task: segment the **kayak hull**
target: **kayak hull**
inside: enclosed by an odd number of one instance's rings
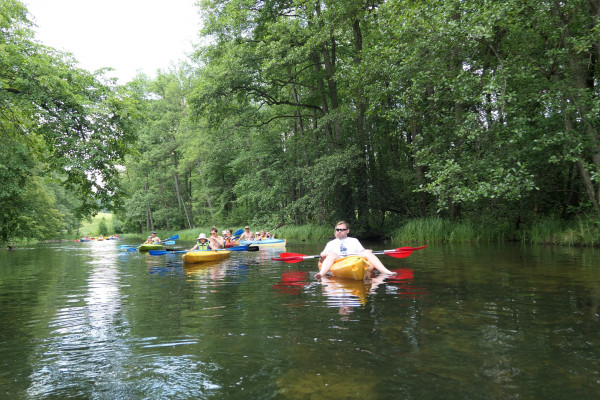
[[[267,247],[286,247],[286,239],[262,239],[264,240],[255,241],[251,241],[243,240],[239,242],[240,247],[241,246],[250,245],[255,246],[259,246],[260,248]]]
[[[329,271],[333,276],[358,280],[362,280],[369,276],[368,272],[371,267],[370,263],[365,258],[357,256],[349,256],[336,260]],[[319,262],[319,269],[321,265]]]
[[[202,250],[198,251],[190,251],[182,256],[184,263],[199,263],[213,261],[217,261],[229,257],[231,251],[213,251]]]
[[[138,251],[160,250],[161,250],[165,247],[161,244],[143,244],[137,247]]]

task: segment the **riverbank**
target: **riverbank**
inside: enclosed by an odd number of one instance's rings
[[[384,226],[379,231],[381,236],[372,240],[396,243],[492,243],[521,242],[525,244],[595,247],[600,246],[600,223],[591,218],[587,219],[582,218],[571,221],[566,221],[550,218],[538,221],[530,226],[523,226],[518,230],[504,223],[481,223],[469,221],[455,221],[439,218],[409,220],[399,226]],[[297,226],[287,224],[273,231],[276,237],[299,241],[310,241],[323,242],[333,238],[332,226],[306,225]],[[160,237],[168,237],[174,234],[178,234],[181,240],[195,240],[200,232],[209,235],[210,227],[201,227],[179,231],[158,231]],[[252,226],[253,232],[264,228]],[[219,231],[228,228],[217,225]],[[234,232],[243,227],[232,227]]]
[[[506,223],[485,223],[469,221],[455,221],[439,218],[414,219],[398,224],[382,226],[379,230],[380,236],[370,238],[372,240],[389,242],[393,244],[402,243],[489,243],[521,242],[527,244],[593,247],[600,247],[600,222],[594,218],[590,217],[567,221],[551,218],[543,219],[529,226],[523,226],[518,230]],[[286,224],[275,229],[258,226],[250,226],[253,232],[263,229],[272,231],[276,237],[297,241],[306,241],[325,242],[333,237],[332,227],[312,224],[299,226]],[[67,235],[52,240],[74,240],[84,235],[97,236],[103,225],[109,229],[108,234],[115,228],[112,214],[103,213],[82,224],[79,235]],[[210,234],[211,225],[192,229],[178,230],[157,230],[158,237],[165,238],[178,234],[183,241],[194,241],[200,233]],[[142,240],[150,233],[123,233],[124,237]],[[232,226],[231,229],[235,232],[244,227]],[[229,227],[217,225],[219,232]],[[352,232],[362,238],[356,231]],[[15,240],[15,244],[21,243]]]
[[[473,243],[488,243],[519,242],[530,244],[595,247],[600,246],[600,229],[599,222],[594,218],[580,218],[576,220],[567,221],[551,218],[541,220],[529,226],[525,226],[518,230],[505,223],[478,223],[470,221],[452,221],[439,218],[413,219],[395,230],[390,235],[392,242],[416,242]]]

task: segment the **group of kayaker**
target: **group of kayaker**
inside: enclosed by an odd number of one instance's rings
[[[241,236],[240,239],[242,241],[259,241],[265,239],[272,239],[276,236],[270,232],[265,232],[264,228],[263,230],[257,231],[254,235],[251,230],[250,232],[249,226],[245,226],[244,231]]]
[[[257,241],[265,239],[274,238],[274,235],[264,230],[259,231],[254,234],[250,230],[249,225],[245,227],[243,232],[239,238],[235,236],[232,229],[223,230],[222,235],[219,235],[218,230],[214,225],[211,229],[211,233],[208,238],[205,233],[200,233],[197,239],[197,242],[190,251],[201,250],[216,250],[225,248],[227,244],[233,243],[236,244],[240,241],[246,240],[249,241]]]
[[[352,255],[357,255],[366,259],[372,268],[383,274],[394,275],[393,271],[388,270],[372,251],[364,248],[358,239],[349,237],[350,227],[349,223],[345,221],[339,221],[335,226],[335,239],[328,242],[321,254],[321,266],[319,272],[314,276],[318,279],[326,275],[335,261],[341,258]],[[225,243],[234,242],[236,238],[231,229],[223,231],[223,236],[219,235],[218,229],[213,225],[209,238],[203,233],[199,234],[196,244],[188,251],[203,250],[214,250],[225,249]],[[262,230],[253,235],[248,226],[245,226],[244,231],[238,240],[255,241],[274,237],[269,233]],[[160,238],[156,237],[156,232],[153,231],[148,239],[150,243],[161,243]]]
[[[201,250],[216,250],[225,248],[226,239],[222,236],[218,234],[217,228],[214,225],[211,229],[210,237],[207,238],[204,233],[200,233],[197,239],[197,242],[194,246],[190,251]]]

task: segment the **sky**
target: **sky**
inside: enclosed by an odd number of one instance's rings
[[[72,53],[79,62],[79,67],[92,71],[105,67],[110,67],[116,70],[108,76],[116,76],[120,85],[132,80],[139,71],[151,77],[155,77],[158,69],[167,70],[174,63],[187,59],[186,55],[192,52],[194,43],[199,43],[198,35],[200,24],[198,9],[194,4],[196,0],[20,0],[26,5],[35,24],[36,39],[48,46]]]

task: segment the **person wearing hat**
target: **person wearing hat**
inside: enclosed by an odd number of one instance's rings
[[[209,242],[205,234],[204,233],[200,233],[197,239],[197,243],[196,244],[190,251],[203,250],[211,250]]]
[[[151,234],[152,243],[155,244],[160,244],[162,243],[161,239],[157,236],[155,231],[152,231]]]
[[[251,241],[255,238],[254,237],[253,233],[249,230],[249,226],[245,226],[244,231],[241,236],[240,239],[240,241],[247,240],[247,241]]]

